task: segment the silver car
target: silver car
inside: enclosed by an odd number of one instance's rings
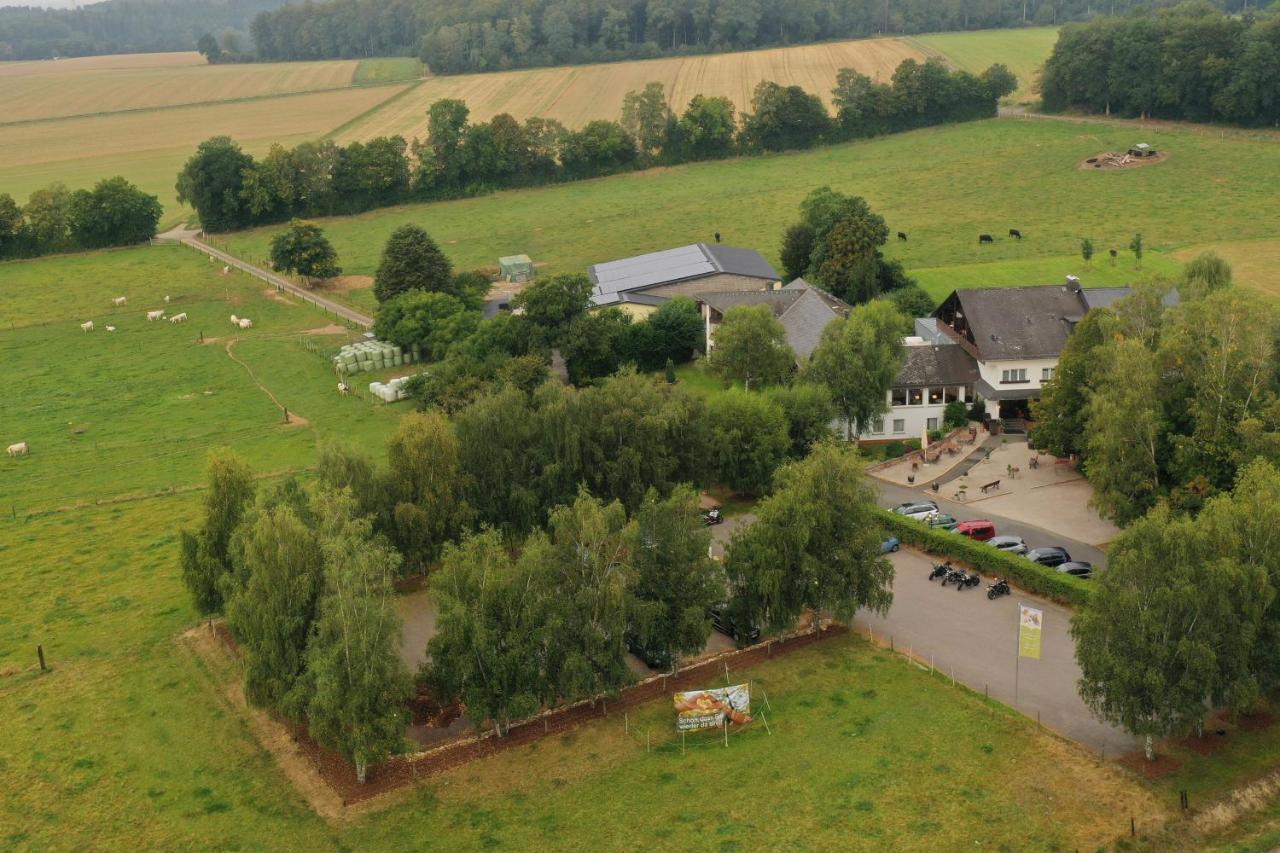
[[[1000,550],[1014,554],[1025,554],[1028,550],[1026,543],[1020,536],[1009,535],[995,536],[986,543]]]
[[[930,501],[916,503],[908,502],[893,508],[892,512],[911,518],[918,520],[923,520],[933,514],[938,512],[938,507],[936,503]]]

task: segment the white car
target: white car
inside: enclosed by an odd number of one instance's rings
[[[938,507],[936,503],[929,501],[927,502],[908,502],[893,508],[892,511],[898,514],[917,520],[924,520],[930,516],[938,512]]]

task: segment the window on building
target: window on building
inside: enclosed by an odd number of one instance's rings
[[[1054,378],[1057,368],[1049,367],[1042,369],[1041,381],[1046,382],[1051,380]]]
[[[960,397],[962,390],[960,386],[947,386],[944,391],[944,403],[950,403],[960,400]]]
[[[963,401],[971,401],[975,400],[975,394],[974,387],[972,384],[968,384],[962,387],[964,392]]]
[[[883,417],[877,417],[872,422],[872,426],[871,430],[873,434],[883,434],[885,430],[885,422]]]
[[[1001,383],[1015,383],[1027,381],[1027,371],[1024,367],[1017,369],[1006,369],[1002,371]]]
[[[923,389],[917,388],[908,389],[908,405],[915,406],[922,405],[923,401]]]
[[[905,419],[893,419],[893,430],[894,434],[901,434],[905,432]]]
[[[932,387],[928,389],[928,400],[930,405],[939,405],[943,403],[943,387]]]
[[[926,428],[930,431],[934,431],[938,429],[938,418],[928,418],[926,424]]]
[[[903,406],[907,404],[907,390],[904,388],[893,388],[891,391],[891,404],[894,406]]]

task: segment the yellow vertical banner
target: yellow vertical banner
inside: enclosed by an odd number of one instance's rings
[[[1043,616],[1043,611],[1020,604],[1020,610],[1018,644],[1018,656],[1027,658],[1040,659]]]

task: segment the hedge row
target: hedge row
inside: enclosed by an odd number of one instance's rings
[[[888,531],[903,543],[918,547],[933,555],[952,559],[982,573],[1008,579],[1014,585],[1070,606],[1083,605],[1091,593],[1090,582],[1063,574],[1018,555],[1011,554],[944,529],[932,528],[923,522],[908,518],[888,510],[879,510]]]

